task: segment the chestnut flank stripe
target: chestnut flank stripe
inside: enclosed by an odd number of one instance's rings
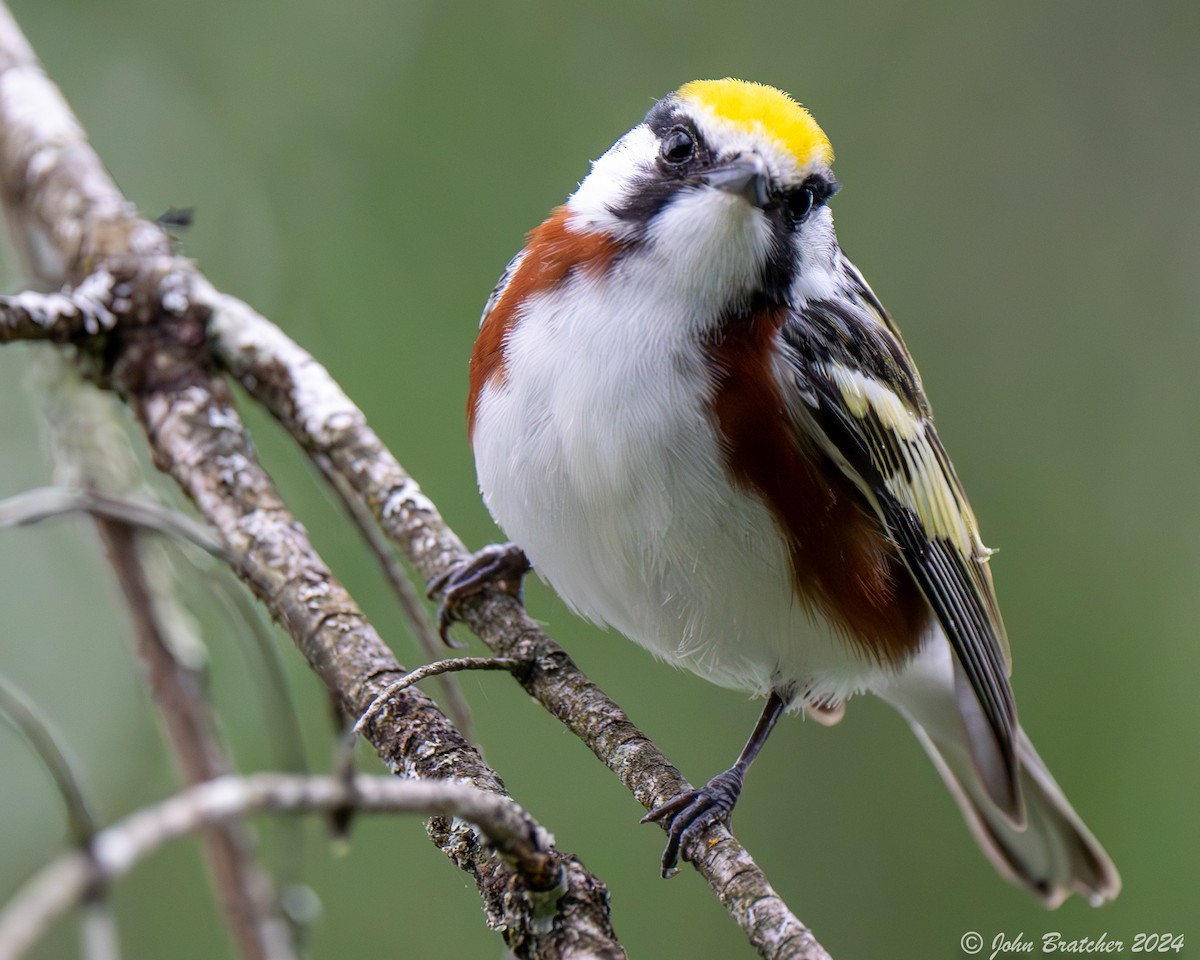
[[[836,465],[814,449],[803,449],[788,418],[770,359],[777,347],[784,308],[770,306],[733,321],[708,348],[714,376],[713,413],[725,442],[727,468],[735,484],[759,496],[769,508],[789,546],[798,599],[826,617],[866,654],[879,662],[899,664],[916,650],[930,619],[930,608],[901,560],[898,550],[853,484]]]

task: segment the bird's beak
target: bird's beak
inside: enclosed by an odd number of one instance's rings
[[[768,191],[769,175],[764,162],[756,153],[737,159],[706,174],[703,179],[706,184],[730,193],[741,196],[753,205],[763,209],[768,201]]]

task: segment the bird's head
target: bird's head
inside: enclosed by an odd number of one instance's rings
[[[827,137],[808,112],[788,95],[770,86],[733,79],[692,81],[657,103],[640,124],[624,136],[598,160],[567,205],[576,228],[606,234],[621,243],[643,246],[687,283],[759,289],[782,301],[797,270],[807,261],[832,267],[837,247],[826,202],[839,187],[830,170],[833,154]]]

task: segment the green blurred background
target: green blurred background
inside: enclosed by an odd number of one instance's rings
[[[1024,723],[1064,788],[1121,868],[1126,890],[1113,906],[1094,913],[1075,900],[1050,915],[992,874],[906,726],[874,700],[855,700],[840,728],[784,723],[750,776],[735,828],[780,892],[838,959],[959,957],[963,932],[1074,936],[1169,931],[1198,938],[1200,777],[1197,511],[1200,197],[1200,6],[1190,2],[774,2],[443,3],[372,0],[16,0],[11,7],[123,189],[146,213],[195,206],[184,247],[218,286],[255,304],[324,362],[469,544],[498,537],[477,495],[463,421],[466,363],[482,302],[524,233],[569,192],[600,153],[661,95],[690,78],[736,75],[780,85],[808,104],[833,141],[844,189],[833,204],[843,243],[900,322],[939,415],[939,426],[983,523],[1015,655],[1014,681]],[[105,821],[166,795],[176,783],[128,651],[126,617],[87,523],[66,521],[0,534],[0,671],[45,706],[79,762]],[[611,887],[614,925],[634,957],[748,957],[744,941],[693,871],[667,884],[656,876],[662,833],[636,823],[642,811],[587,751],[502,675],[464,677],[483,750],[517,797]],[[267,860],[287,878],[311,882],[325,908],[310,934],[315,956],[500,957],[502,942],[484,928],[477,894],[426,840],[418,820],[360,820],[348,856],[332,855],[319,824],[263,826]],[[540,584],[529,587],[530,609],[694,781],[727,766],[757,717],[757,705],[657,663],[625,641],[575,620]],[[129,958],[205,958],[231,954],[191,843],[147,861],[115,895]],[[323,552],[406,663],[418,658],[382,579],[308,467],[262,416],[246,410],[262,454]],[[0,727],[0,898],[61,847],[61,804],[26,747]],[[244,638],[195,586],[188,592],[211,649],[214,691],[241,767],[266,770],[284,763],[261,724],[263,678],[243,652]],[[32,347],[0,349],[0,496],[49,481],[36,426],[38,400],[21,383]],[[325,702],[316,683],[280,638],[304,718],[303,741],[314,769],[326,767],[330,741]],[[73,955],[71,923],[35,955]],[[8,255],[7,286],[21,280]]]

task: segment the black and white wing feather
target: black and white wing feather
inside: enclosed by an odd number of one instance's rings
[[[782,376],[792,416],[804,433],[852,479],[899,550],[905,565],[929,603],[951,645],[992,737],[989,745],[972,744],[981,762],[998,751],[1004,774],[984,778],[1000,804],[1016,812],[1020,806],[1016,786],[1016,713],[1009,680],[1010,665],[1006,638],[987,562],[990,551],[983,545],[972,509],[936,432],[915,366],[887,313],[853,266],[844,261],[849,279],[842,297],[809,301],[789,313],[781,332],[784,349]]]

